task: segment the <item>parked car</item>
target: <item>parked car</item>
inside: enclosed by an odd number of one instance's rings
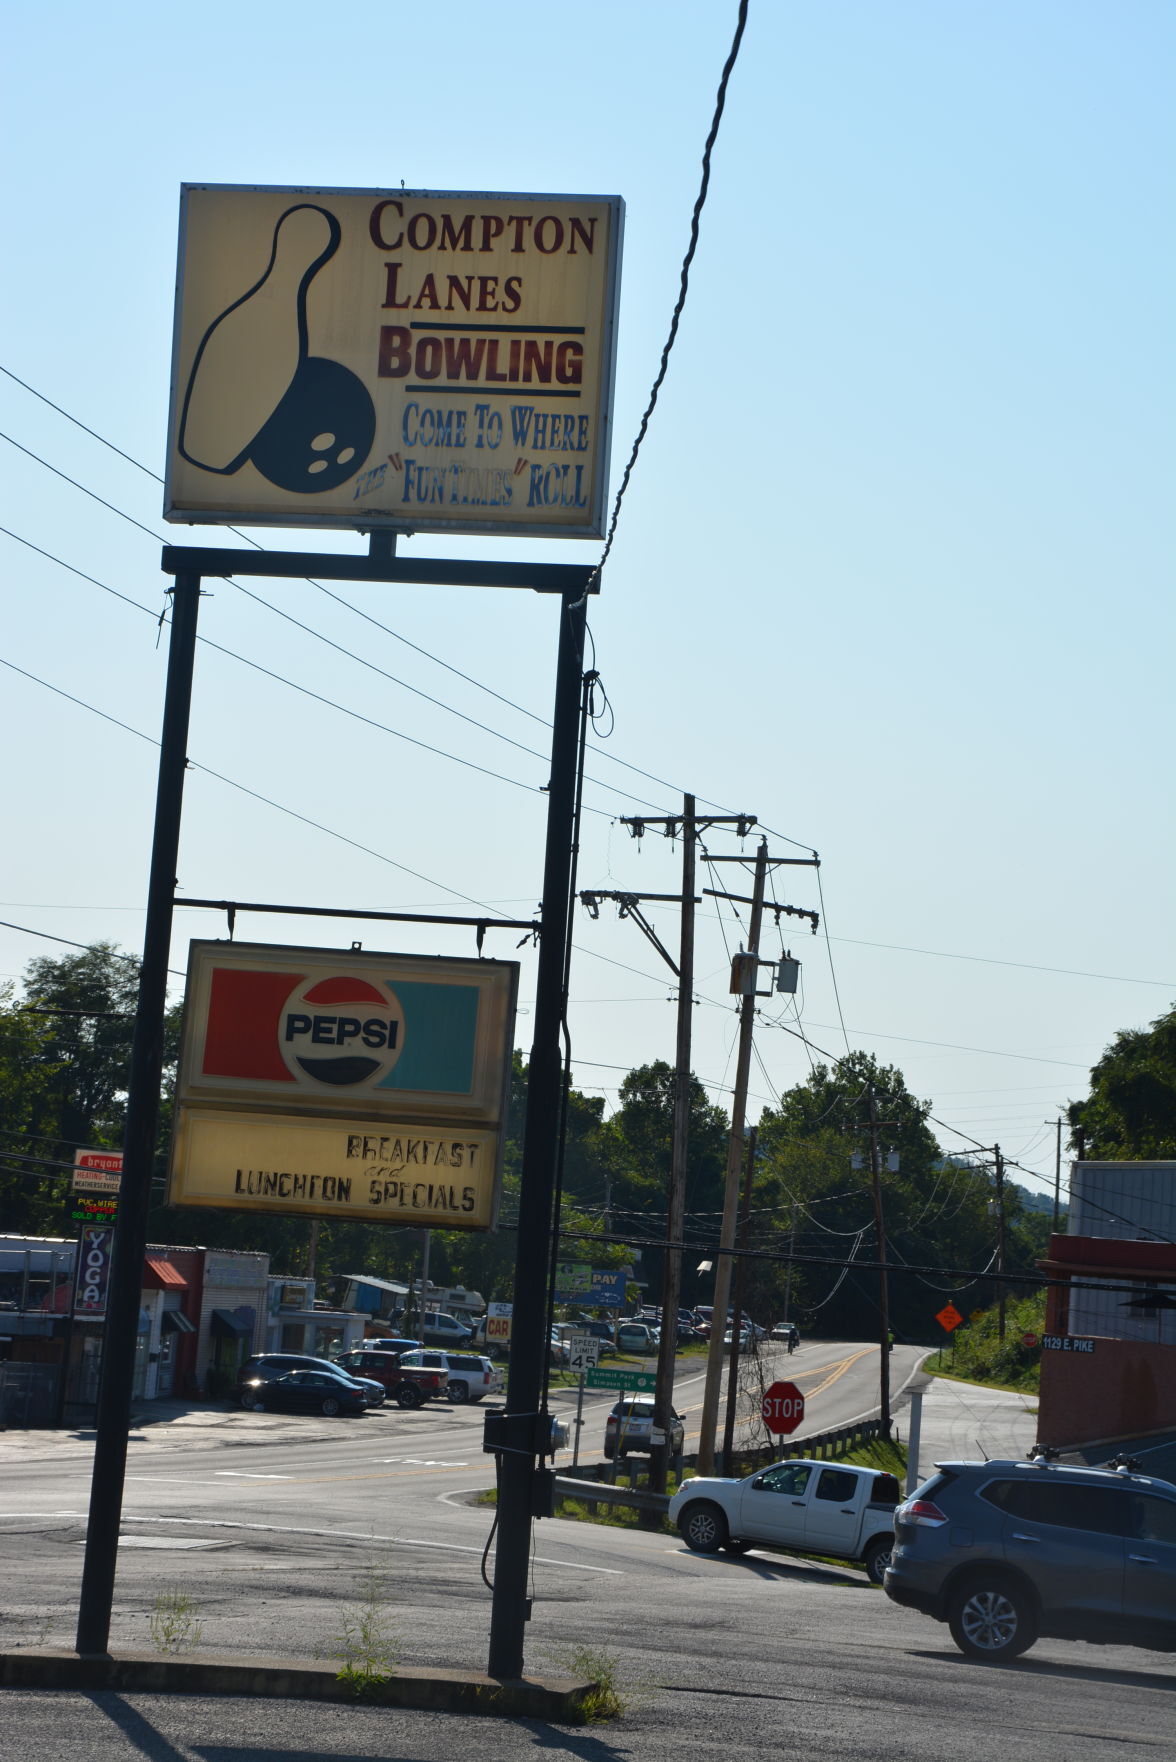
[[[759,1541],[790,1549],[861,1562],[873,1583],[882,1584],[894,1539],[894,1515],[901,1491],[894,1475],[848,1464],[790,1459],[739,1480],[718,1477],[686,1479],[670,1501],[669,1514],[690,1549],[710,1554],[722,1548],[740,1554]]]
[[[615,1457],[622,1459],[631,1454],[651,1454],[654,1402],[650,1396],[625,1396],[618,1400],[607,1417],[604,1442],[604,1456],[611,1461]],[[672,1408],[668,1440],[671,1454],[678,1455],[684,1447],[684,1428],[680,1417]]]
[[[448,1384],[448,1355],[445,1351],[435,1348],[423,1348],[418,1346],[401,1355],[399,1362],[402,1370],[422,1374],[437,1376],[441,1377],[442,1385],[437,1398],[447,1400],[449,1395]]]
[[[640,1354],[649,1354],[656,1350],[658,1343],[658,1331],[645,1322],[619,1322],[616,1332],[616,1345],[619,1352],[634,1352]]]
[[[615,1329],[614,1324],[606,1320],[587,1317],[581,1317],[574,1322],[575,1331],[587,1334],[591,1334],[605,1342],[612,1342],[615,1337]]]
[[[549,1339],[549,1363],[557,1367],[566,1367],[570,1362],[571,1352],[566,1340],[562,1338],[557,1329],[553,1327],[550,1332]]]
[[[481,1401],[486,1395],[500,1393],[504,1383],[503,1373],[490,1358],[481,1355],[460,1353],[445,1353],[448,1371],[448,1398],[457,1405]]]
[[[369,1405],[365,1390],[356,1382],[327,1370],[300,1369],[280,1374],[268,1380],[259,1381],[248,1398],[242,1397],[243,1403],[256,1411],[273,1410],[296,1412],[317,1412],[327,1416],[364,1413]]]
[[[452,1315],[441,1312],[426,1312],[422,1331],[424,1344],[460,1349],[465,1347],[472,1341],[472,1328]]]
[[[370,1345],[341,1355],[339,1365],[351,1374],[375,1378],[400,1408],[409,1409],[420,1407],[427,1398],[443,1398],[447,1391],[447,1369],[444,1365],[425,1369],[414,1364],[404,1365],[405,1356],[417,1350],[414,1342],[399,1352],[373,1350]]]
[[[299,1370],[331,1373],[350,1384],[362,1386],[368,1407],[381,1406],[386,1398],[386,1391],[382,1382],[369,1376],[356,1376],[335,1362],[308,1355],[285,1353],[256,1354],[246,1360],[238,1374],[237,1395],[241,1405],[248,1408],[258,1406],[256,1396],[260,1388],[281,1376]]]
[[[1176,1485],[1141,1474],[1129,1458],[1113,1469],[1062,1466],[1040,1454],[1029,1461],[945,1462],[894,1513],[895,1544],[884,1582],[889,1598],[946,1623],[958,1648],[974,1660],[998,1663],[1024,1653],[1040,1635],[1176,1652]]]

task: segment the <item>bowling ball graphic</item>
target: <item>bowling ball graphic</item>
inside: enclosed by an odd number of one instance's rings
[[[356,375],[340,364],[325,358],[308,356],[301,361],[284,396],[253,441],[247,456],[259,472],[278,488],[302,494],[323,492],[337,488],[361,468],[373,444],[376,422],[375,409],[367,389]]]
[[[401,1054],[404,1042],[404,1014],[395,993],[356,975],[342,974],[325,979],[304,981],[288,996],[279,1013],[278,1038],[283,1061],[302,1089],[326,1085],[335,1088],[372,1088],[393,1068]]]

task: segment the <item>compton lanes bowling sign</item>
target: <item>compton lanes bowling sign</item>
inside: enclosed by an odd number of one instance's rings
[[[622,198],[184,185],[182,189],[171,408],[164,513],[168,520],[559,536],[600,537],[604,531],[623,211]]]
[[[518,973],[518,963],[211,942],[191,943],[167,1203],[450,1229],[488,1229],[495,1223],[500,1184]]]

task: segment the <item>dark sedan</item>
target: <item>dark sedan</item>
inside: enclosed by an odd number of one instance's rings
[[[364,1391],[351,1381],[325,1371],[297,1370],[258,1384],[249,1404],[255,1411],[314,1412],[329,1416],[365,1413],[368,1405]]]

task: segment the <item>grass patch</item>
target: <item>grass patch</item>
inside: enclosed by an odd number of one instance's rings
[[[337,1679],[355,1699],[379,1701],[384,1687],[394,1673],[399,1654],[399,1646],[391,1595],[373,1565],[362,1584],[362,1598],[356,1606],[345,1607],[342,1613],[340,1632],[328,1642],[327,1656],[340,1661]]]
[[[149,1629],[152,1642],[158,1651],[171,1654],[199,1646],[203,1633],[203,1626],[198,1614],[198,1605],[193,1597],[177,1586],[157,1594],[149,1621]]]
[[[619,1656],[604,1648],[585,1644],[552,1651],[549,1655],[559,1669],[571,1677],[590,1681],[594,1686],[580,1703],[580,1718],[585,1725],[599,1723],[620,1717],[627,1708],[619,1689]]]

